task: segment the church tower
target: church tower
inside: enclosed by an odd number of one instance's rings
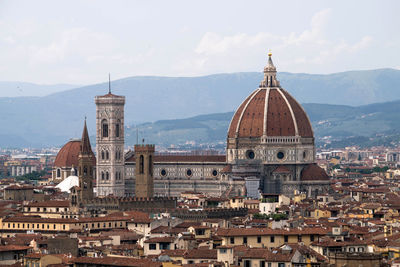
[[[95,97],[96,111],[96,127],[97,131],[96,135],[97,169],[97,196],[103,196],[112,195],[121,197],[125,195],[124,188],[124,111],[125,97],[112,94],[109,86],[109,93],[105,95]]]
[[[84,124],[84,125],[80,147],[80,150],[78,158],[79,181],[80,195],[80,200],[87,200],[93,198],[93,182],[95,173],[95,167],[96,161],[95,156],[92,150],[87,129],[86,122],[86,118]]]
[[[135,145],[134,150],[135,148],[135,158],[136,162],[135,173],[135,197],[152,198],[154,193],[154,179],[153,175],[154,163],[154,157],[155,145]]]

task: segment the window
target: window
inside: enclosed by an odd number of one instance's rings
[[[302,242],[302,236],[300,235],[298,235],[298,242]]]
[[[103,120],[102,125],[102,137],[108,137],[108,124],[106,120]]]
[[[283,159],[285,155],[283,155],[285,154],[281,151],[277,153],[277,158],[281,160]]]
[[[314,240],[314,235],[310,235],[310,241],[313,242]]]
[[[212,172],[212,176],[215,177],[219,174],[218,173],[217,170],[213,170]]]
[[[160,243],[159,246],[161,250],[169,250],[170,248],[170,243]]]
[[[83,171],[83,175],[86,176],[87,174],[87,167],[85,166]]]
[[[278,263],[278,267],[285,267],[285,263]]]
[[[109,180],[109,172],[106,172],[106,180]]]
[[[257,239],[257,243],[261,243],[262,240],[261,236],[258,236]]]
[[[249,260],[245,260],[244,262],[244,266],[247,267],[251,267],[251,261]]]
[[[270,242],[273,243],[275,242],[275,236],[270,236]],[[287,242],[286,240],[285,242]]]
[[[271,262],[268,262],[268,267],[271,267],[272,263],[271,265]]]
[[[105,154],[106,154],[106,160],[110,159],[109,158],[109,152],[107,150]]]
[[[139,173],[142,174],[144,173],[144,156],[142,155],[140,155],[139,160]]]
[[[57,169],[57,177],[61,177],[61,170],[59,169]]]
[[[101,151],[101,159],[104,160],[105,159],[105,155],[104,151]]]
[[[286,235],[284,235],[284,242],[288,242],[288,236]]]
[[[218,251],[222,254],[226,254],[227,250],[225,249],[221,249]]]
[[[261,267],[265,267],[265,261],[260,261],[259,266]]]
[[[234,244],[234,237],[230,237],[230,243],[233,244]]]
[[[186,174],[186,176],[191,177],[192,175],[192,170],[191,169],[187,169]]]
[[[253,150],[248,150],[247,152],[246,150],[246,155],[248,159],[254,159],[255,158],[255,154]]]
[[[119,137],[120,135],[120,125],[118,122],[115,127],[116,127],[116,137]]]
[[[149,157],[149,168],[148,166],[149,170],[149,175],[152,176],[153,174],[153,168],[152,170],[153,167],[152,158],[151,154]]]
[[[154,243],[150,243],[149,246],[149,250],[156,250],[156,244]]]
[[[167,175],[167,171],[164,169],[162,169],[160,173],[162,175],[160,176],[164,176],[163,177]]]
[[[247,244],[247,237],[243,237],[243,244]]]
[[[101,172],[101,179],[104,180],[105,178],[104,172]]]

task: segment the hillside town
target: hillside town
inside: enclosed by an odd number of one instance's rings
[[[68,140],[61,148],[37,150],[23,149],[3,149],[0,158],[1,193],[0,212],[0,264],[10,266],[47,267],[64,266],[181,266],[304,267],[341,266],[355,267],[400,266],[400,260],[400,149],[377,147],[366,149],[351,147],[333,150],[316,148],[312,126],[303,108],[278,82],[276,68],[269,53],[263,79],[257,89],[248,96],[237,109],[227,130],[226,148],[223,154],[213,151],[165,151],[143,140],[131,148],[125,148],[124,117],[125,96],[115,95],[110,82],[106,95],[93,96],[96,107],[96,141],[91,143],[85,117],[81,138]]]

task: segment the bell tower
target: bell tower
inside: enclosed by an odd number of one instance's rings
[[[93,198],[93,181],[95,173],[95,167],[96,161],[95,156],[91,148],[89,137],[86,124],[86,118],[84,124],[84,125],[80,147],[80,151],[79,153],[78,160],[79,168],[78,166],[79,174],[79,189],[80,187],[79,195],[81,201],[87,200]]]
[[[134,149],[135,151],[135,159],[136,163],[135,170],[135,197],[148,198],[152,198],[154,193],[154,179],[153,175],[154,163],[154,157],[155,145],[135,145]]]
[[[97,196],[103,196],[112,195],[121,197],[125,195],[124,188],[124,174],[125,176],[124,167],[124,112],[125,96],[118,96],[111,93],[110,82],[109,84],[109,92],[105,95],[95,97],[96,111],[96,142],[97,166],[96,170],[97,174]]]

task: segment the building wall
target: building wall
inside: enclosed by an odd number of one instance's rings
[[[125,178],[124,161],[124,111],[125,97],[110,95],[98,96],[95,98],[96,108],[96,151],[97,159],[96,163],[97,181],[97,196],[103,196],[111,195],[118,196],[125,196],[124,182]],[[107,135],[103,135],[103,126],[105,122],[108,128]]]

